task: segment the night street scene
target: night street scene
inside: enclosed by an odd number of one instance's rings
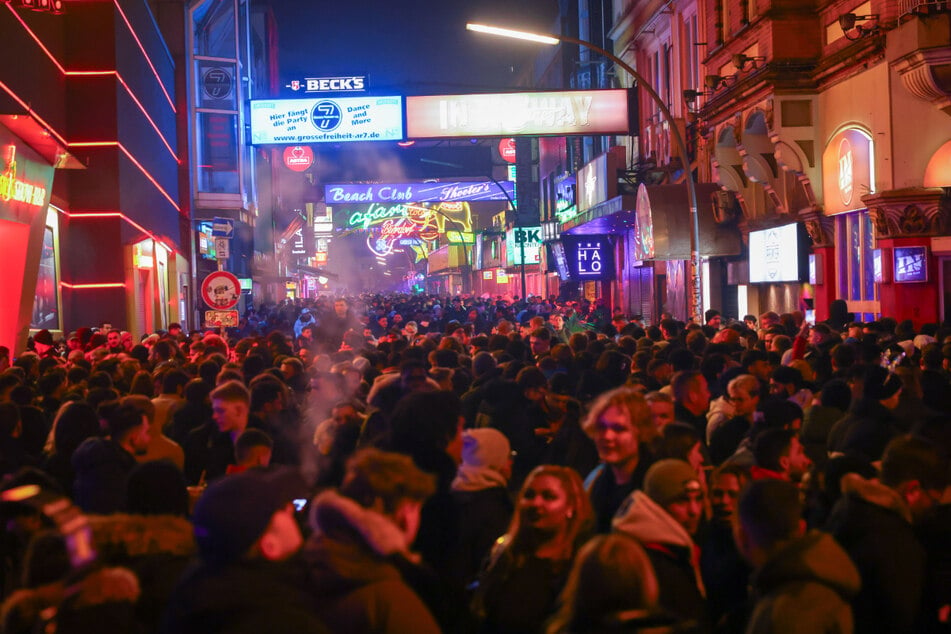
[[[524,0],[1,0],[0,13],[0,220],[0,634],[258,634],[262,633],[423,634],[951,634],[951,5],[945,0]]]

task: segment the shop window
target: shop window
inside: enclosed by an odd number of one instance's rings
[[[240,193],[238,173],[238,153],[237,116],[228,114],[199,112],[196,121],[196,136],[200,141],[197,147],[198,189],[202,192],[227,193]]]
[[[876,320],[880,312],[878,289],[874,280],[874,263],[873,258],[874,236],[870,218],[866,211],[836,215],[837,297],[847,300],[851,312],[856,313],[856,318],[866,322]]]

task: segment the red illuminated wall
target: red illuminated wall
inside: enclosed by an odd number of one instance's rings
[[[916,329],[927,323],[933,323],[939,321],[938,273],[936,257],[930,256],[930,237],[880,239],[878,246],[886,250],[887,257],[883,258],[882,266],[884,270],[893,271],[895,246],[927,246],[929,250],[928,281],[920,283],[893,283],[891,274],[887,275],[888,282],[884,282],[879,286],[882,315],[894,318],[900,322],[907,319],[912,320]]]
[[[25,268],[27,260],[27,246],[29,242],[30,225],[22,223],[0,219],[0,253],[4,254],[4,271],[0,278],[0,306],[4,307],[0,312],[0,345],[6,346],[15,354],[19,349],[17,341],[20,303],[23,297]]]

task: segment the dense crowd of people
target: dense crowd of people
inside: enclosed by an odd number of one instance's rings
[[[184,332],[176,323],[137,342],[129,333],[83,328],[58,341],[42,330],[19,355],[0,348],[0,599],[2,632],[447,632],[472,633],[745,632],[951,632],[951,371],[951,327],[890,320],[859,324],[838,299],[827,321],[810,325],[800,313],[749,315],[733,321],[710,309],[700,325],[664,317],[655,325],[610,309],[603,301],[560,302],[553,299],[415,295],[323,296],[248,309],[237,329]]]

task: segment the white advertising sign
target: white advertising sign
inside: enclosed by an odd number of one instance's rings
[[[402,96],[377,96],[368,97],[252,100],[250,105],[252,144],[275,144],[330,143],[398,140],[403,139]]]

